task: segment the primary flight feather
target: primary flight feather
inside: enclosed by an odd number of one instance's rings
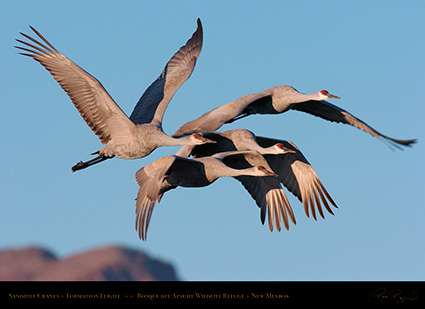
[[[417,141],[415,139],[405,140],[395,139],[380,133],[358,118],[341,108],[324,100],[333,99],[339,99],[339,97],[331,94],[327,91],[323,90],[310,94],[301,93],[291,86],[282,85],[267,89],[261,92],[245,95],[230,103],[218,107],[204,114],[200,117],[196,119],[186,123],[179,128],[173,136],[178,137],[184,136],[196,132],[214,131],[218,129],[223,125],[253,114],[280,114],[292,110],[302,111],[329,121],[337,122],[347,124],[362,130],[378,138],[382,138],[398,148],[398,145],[409,146]]]
[[[187,43],[177,51],[169,61],[161,74],[144,93],[135,107],[130,117],[126,115],[111,97],[99,81],[61,53],[40,34],[35,28],[31,28],[41,41],[33,38],[26,34],[20,33],[31,42],[16,39],[26,47],[18,46],[16,47],[24,51],[23,55],[31,57],[43,65],[66,92],[85,121],[105,146],[95,153],[99,155],[92,160],[78,163],[73,167],[73,171],[79,170],[113,157],[128,159],[142,158],[148,155],[158,147],[193,144],[200,144],[210,142],[199,134],[193,134],[187,138],[177,139],[165,134],[162,129],[162,119],[168,104],[177,90],[191,75],[202,48],[203,36],[202,25],[198,18],[197,29]]]

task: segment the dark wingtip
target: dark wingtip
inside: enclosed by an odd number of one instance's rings
[[[411,146],[410,147],[414,144],[417,143],[417,139],[401,140],[395,139],[391,139],[392,141],[401,145],[407,146]]]
[[[383,136],[385,140],[389,142],[388,144],[393,147],[397,148],[397,149],[402,150],[405,149],[401,146],[409,147],[412,147],[413,145],[413,144],[417,143],[417,139],[402,140],[390,138],[386,136]]]
[[[412,140],[403,141],[401,142],[405,142],[402,144],[404,144],[411,147],[412,147],[414,143],[415,144],[419,141],[416,139],[410,139]]]
[[[196,33],[201,41],[201,45],[202,44],[203,38],[203,29],[202,24],[200,18],[198,18],[197,21],[197,29],[194,34],[193,36],[195,36]]]

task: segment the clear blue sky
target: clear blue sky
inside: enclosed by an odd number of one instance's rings
[[[62,256],[100,246],[115,244],[140,249],[155,257],[172,263],[183,280],[425,280],[424,173],[425,128],[423,91],[425,87],[425,5],[423,1],[226,1],[7,1],[0,4],[1,96],[0,249],[40,244]],[[338,205],[335,215],[316,220],[306,218],[301,203],[288,193],[298,223],[288,231],[272,232],[260,223],[258,207],[238,182],[232,179],[220,179],[210,187],[199,189],[179,189],[168,192],[154,211],[146,242],[140,241],[134,228],[136,185],[134,174],[141,167],[163,156],[174,153],[178,148],[162,148],[145,158],[133,161],[114,159],[77,173],[71,173],[71,166],[80,160],[91,159],[90,154],[101,147],[99,140],[84,122],[65,93],[42,66],[30,59],[19,55],[13,47],[20,32],[30,33],[29,25],[34,26],[59,50],[98,79],[128,115],[142,93],[161,72],[166,62],[194,32],[198,16],[202,20],[204,31],[203,50],[191,77],[176,94],[165,115],[164,130],[171,135],[184,123],[215,107],[229,102],[245,94],[257,92],[276,85],[288,84],[305,93],[326,89],[342,98],[335,102],[386,135],[397,138],[418,138],[420,143],[403,151],[393,151],[384,143],[352,127],[332,123],[295,111],[277,116],[252,116],[221,128],[247,128],[260,135],[291,140],[301,149]]]

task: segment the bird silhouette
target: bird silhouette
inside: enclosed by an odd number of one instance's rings
[[[311,165],[299,149],[291,142],[284,140],[257,136],[251,131],[244,129],[235,129],[222,132],[205,132],[203,136],[217,143],[193,146],[189,145],[181,147],[176,154],[184,157],[188,157],[192,156],[197,158],[214,155],[214,154],[227,151],[236,151],[251,150],[259,152],[263,156],[271,170],[278,175],[278,180],[296,197],[303,203],[305,213],[309,217],[310,211],[315,221],[317,218],[316,213],[316,209],[322,218],[325,219],[321,203],[329,213],[333,215],[330,205],[337,208],[336,204],[322,183]],[[277,179],[270,179],[263,177],[251,177],[241,176],[236,178],[253,191],[257,188],[261,188],[264,181],[276,181]],[[262,222],[264,223],[266,207],[261,204],[257,203],[262,210],[261,214]]]
[[[232,151],[219,153],[208,157],[190,159],[174,155],[170,155],[161,158],[144,167],[137,171],[135,177],[138,184],[139,188],[136,200],[136,221],[135,226],[141,239],[146,240],[147,231],[151,217],[156,201],[160,201],[164,193],[172,189],[179,187],[204,187],[211,184],[221,177],[235,177],[243,175],[259,177],[262,176],[269,176],[276,177],[277,175],[267,169],[263,166],[252,166],[240,169],[229,167],[227,159],[236,156],[240,157],[253,156],[261,156],[258,152],[252,151]]]
[[[326,120],[350,125],[362,130],[378,138],[382,138],[390,142],[393,146],[398,147],[397,145],[409,146],[417,141],[414,139],[404,140],[394,139],[380,133],[358,118],[341,108],[324,100],[333,99],[340,99],[338,96],[330,94],[327,90],[323,90],[310,94],[305,94],[301,93],[291,86],[282,85],[267,89],[261,92],[243,96],[232,102],[216,108],[204,114],[200,117],[196,119],[186,123],[179,128],[173,136],[180,137],[196,132],[214,131],[220,128],[224,123],[230,123],[247,116],[255,114],[280,114],[292,110],[302,111]]]
[[[110,96],[100,82],[61,53],[54,47],[34,28],[30,27],[45,44],[24,33],[22,35],[35,44],[16,39],[27,47],[15,46],[24,51],[23,55],[31,57],[43,65],[66,92],[85,121],[105,146],[93,154],[99,155],[95,158],[86,162],[80,162],[71,168],[74,172],[113,157],[125,159],[133,159],[145,157],[157,148],[163,146],[169,146],[206,143],[210,142],[197,133],[186,138],[178,139],[170,136],[163,132],[162,125],[163,116],[170,101],[177,90],[191,75],[202,48],[203,38],[202,23],[198,18],[197,23],[197,29],[185,45],[178,50],[168,62],[160,76],[149,86],[136,105],[130,117],[126,115]]]

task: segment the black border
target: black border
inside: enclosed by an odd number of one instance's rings
[[[238,282],[234,281],[218,282],[78,282],[12,282],[0,282],[0,303],[12,306],[20,305],[51,304],[135,304],[148,305],[177,304],[271,304],[292,305],[311,304],[338,304],[355,305],[382,304],[425,305],[425,282],[419,281],[392,281],[388,282],[380,281],[366,281],[348,282],[344,281],[286,282]]]

